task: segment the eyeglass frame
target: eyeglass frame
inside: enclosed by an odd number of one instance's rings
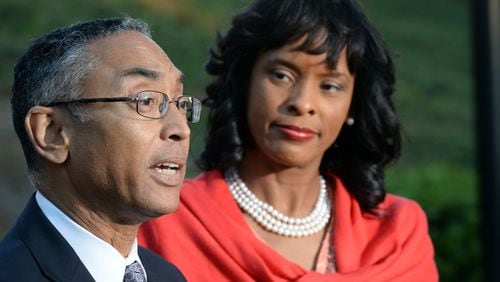
[[[183,95],[176,98],[172,99],[166,94],[162,92],[154,90],[143,90],[131,96],[127,97],[112,97],[90,98],[84,98],[62,101],[64,100],[58,100],[42,105],[48,107],[52,107],[65,104],[76,103],[88,104],[92,103],[105,102],[135,102],[136,106],[136,112],[141,116],[152,119],[161,119],[165,116],[168,111],[168,105],[171,103],[175,103],[176,107],[180,110],[179,104],[179,100],[183,98],[190,98],[199,105],[199,111],[193,113],[194,121],[188,121],[188,123],[195,123],[199,122],[201,114],[201,107],[202,109],[201,101],[195,97],[191,96],[185,96]],[[145,115],[139,112],[139,104],[140,100],[138,98],[140,94],[146,92],[151,92],[161,94],[167,103],[167,105],[164,112],[160,111],[160,117],[153,117]]]

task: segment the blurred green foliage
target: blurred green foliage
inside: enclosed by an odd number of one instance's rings
[[[441,276],[441,281],[482,281],[481,256],[481,247],[478,228],[479,224],[478,198],[476,189],[477,181],[474,171],[448,162],[436,163],[413,168],[393,168],[386,175],[388,190],[392,193],[404,196],[415,200],[425,209],[429,222],[430,234],[435,247],[435,256]]]
[[[374,21],[391,49],[396,56],[395,61],[397,69],[397,86],[395,100],[409,144],[402,160],[404,164],[422,164],[435,161],[450,161],[472,169],[474,165],[474,130],[473,126],[474,106],[471,62],[472,46],[470,0],[422,0],[418,1],[398,0],[384,0],[382,1],[364,1],[368,13]]]
[[[436,258],[442,281],[482,281],[480,240],[478,232],[479,220],[477,181],[475,173],[473,113],[473,87],[471,73],[471,44],[469,4],[468,0],[380,0],[376,1],[362,0],[368,14],[378,28],[394,55],[397,73],[397,86],[395,101],[404,128],[406,139],[403,157],[398,164],[387,172],[388,191],[416,199],[428,214],[431,235],[436,248]],[[174,62],[187,76],[186,93],[202,97],[209,78],[204,74],[203,65],[217,29],[224,29],[235,12],[250,1],[246,0],[103,0],[91,2],[80,0],[65,1],[19,0],[1,0],[0,8],[0,96],[9,96],[13,65],[29,44],[32,39],[53,28],[93,18],[127,15],[144,19],[151,25],[154,39],[163,47]],[[191,159],[197,155],[204,141],[204,123],[192,126],[192,146]],[[189,178],[198,173],[192,162]]]

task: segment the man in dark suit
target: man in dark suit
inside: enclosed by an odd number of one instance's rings
[[[36,40],[15,66],[12,100],[13,121],[27,161],[30,178],[36,191],[13,227],[0,243],[0,281],[185,281],[184,277],[175,266],[137,245],[136,234],[139,225],[152,218],[175,211],[178,205],[180,188],[184,178],[188,151],[190,130],[187,123],[198,121],[201,108],[200,101],[193,97],[183,96],[183,75],[173,64],[165,53],[151,38],[147,24],[131,18],[114,18],[86,22],[54,30]]]

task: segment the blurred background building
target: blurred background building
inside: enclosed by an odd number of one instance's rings
[[[361,0],[394,55],[397,75],[396,106],[403,125],[405,136],[403,158],[386,173],[389,192],[406,196],[418,201],[427,213],[430,224],[430,232],[435,245],[437,261],[442,281],[483,281],[481,252],[478,179],[476,175],[474,83],[473,68],[472,3],[467,0]],[[91,2],[83,0],[62,1],[22,0],[1,0],[0,6],[0,236],[12,223],[33,191],[27,180],[24,158],[11,124],[9,98],[14,62],[29,45],[32,39],[52,28],[94,18],[127,15],[144,19],[152,26],[153,36],[187,77],[185,92],[203,98],[205,86],[209,80],[203,69],[209,48],[213,43],[216,30],[224,31],[232,15],[250,0],[103,0]],[[191,161],[195,158],[203,144],[204,122],[192,126]],[[193,177],[199,172],[192,162],[187,177]]]
[[[482,228],[484,272],[485,281],[500,281],[500,268],[498,267],[500,259],[500,212],[500,146],[500,89],[500,2],[496,0],[475,0],[474,5],[474,27],[473,31],[474,37],[474,66],[476,106],[477,157],[478,161],[477,169],[479,176],[479,184],[481,192]]]

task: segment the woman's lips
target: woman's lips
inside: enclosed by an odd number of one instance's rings
[[[274,126],[281,131],[285,136],[291,139],[299,141],[303,141],[311,139],[318,135],[317,134],[317,133],[310,129],[306,128],[289,125],[286,125],[278,124]]]

